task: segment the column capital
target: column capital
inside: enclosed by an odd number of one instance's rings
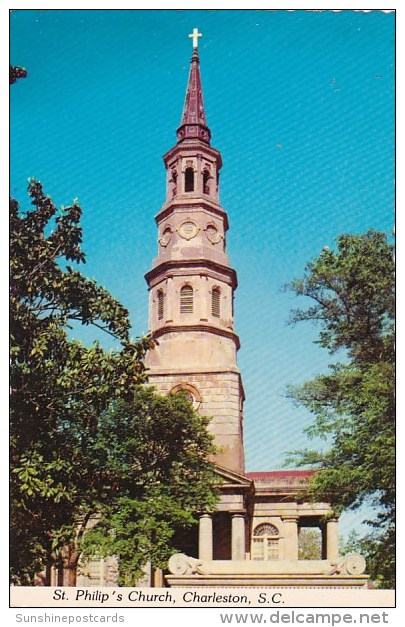
[[[281,517],[283,522],[290,523],[298,523],[299,517],[300,516],[292,514],[290,515],[282,515]]]
[[[212,514],[206,513],[204,513],[199,515],[199,519],[204,518],[212,519],[210,518],[212,518]]]

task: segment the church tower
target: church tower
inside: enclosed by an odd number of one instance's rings
[[[237,473],[244,473],[243,435],[242,430],[244,393],[236,358],[240,343],[233,324],[233,303],[237,280],[235,270],[230,267],[226,251],[226,234],[229,228],[227,215],[219,200],[219,174],[222,164],[220,152],[210,145],[211,133],[207,125],[203,99],[197,43],[199,34],[195,28],[193,35],[193,50],[183,113],[177,133],[177,143],[163,157],[166,170],[166,200],[156,219],[158,230],[158,254],[145,278],[149,288],[149,327],[158,344],[147,356],[146,366],[149,370],[149,382],[164,394],[184,389],[200,414],[212,417],[210,427],[219,450],[215,460],[219,465]]]

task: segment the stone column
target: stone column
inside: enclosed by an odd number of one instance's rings
[[[165,304],[164,302],[165,308],[165,314],[166,322],[173,322],[173,302],[175,298],[173,282],[173,277],[169,276],[166,281],[166,285]]]
[[[213,560],[213,531],[212,516],[208,514],[202,514],[199,519],[199,560]]]
[[[232,513],[231,540],[231,560],[245,560],[245,518],[244,514],[240,513]]]
[[[338,521],[336,517],[331,519],[327,520],[326,527],[326,558],[333,562],[337,561],[339,556],[338,537]]]
[[[327,559],[327,552],[326,533],[326,524],[321,524],[320,526],[322,542],[321,548],[322,552],[322,559],[325,560]]]
[[[286,560],[291,560],[298,561],[298,516],[288,516],[283,518],[285,536],[284,543],[285,548],[284,551],[284,556]]]
[[[204,321],[208,321],[208,312],[209,290],[208,277],[205,275],[200,275],[200,285],[202,297],[200,303],[201,301],[200,314],[200,320]]]
[[[179,160],[178,182],[178,195],[183,196],[185,193],[185,171],[187,166],[186,165],[186,159],[182,158],[184,159]]]
[[[50,570],[49,575],[49,584],[52,588],[53,587],[57,586],[58,578],[57,568],[54,566],[50,566],[49,569]]]
[[[202,173],[202,157],[201,153],[196,155],[197,159],[197,167],[195,173],[195,184],[194,188],[197,193],[201,196],[203,192]]]

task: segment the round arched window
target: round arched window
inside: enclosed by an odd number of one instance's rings
[[[181,288],[180,293],[180,314],[189,314],[193,313],[193,289],[190,285],[186,285]]]
[[[187,383],[182,383],[175,386],[170,392],[172,394],[181,393],[185,395],[189,401],[193,404],[196,409],[200,406],[202,399],[200,394],[198,390],[194,386]]]
[[[277,560],[279,557],[279,533],[277,528],[273,525],[269,523],[264,523],[257,526],[253,531],[252,546],[252,559],[258,561],[262,561]]]

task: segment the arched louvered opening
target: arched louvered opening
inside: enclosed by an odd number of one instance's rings
[[[190,285],[186,285],[181,288],[180,295],[180,314],[188,314],[193,313],[193,289]]]
[[[279,533],[276,527],[269,523],[264,523],[257,526],[253,531],[252,546],[252,559],[256,561],[270,561],[279,559]]]
[[[185,192],[193,192],[194,190],[194,171],[192,167],[187,167],[185,171]]]
[[[205,194],[209,194],[210,192],[209,180],[211,179],[210,174],[208,170],[206,169],[204,169],[203,174],[203,193]]]
[[[219,318],[220,317],[221,301],[221,293],[220,288],[216,287],[215,286],[212,290],[211,297],[211,310],[212,316]]]
[[[158,320],[162,320],[164,317],[164,293],[162,290],[158,290],[157,295],[157,308]]]

